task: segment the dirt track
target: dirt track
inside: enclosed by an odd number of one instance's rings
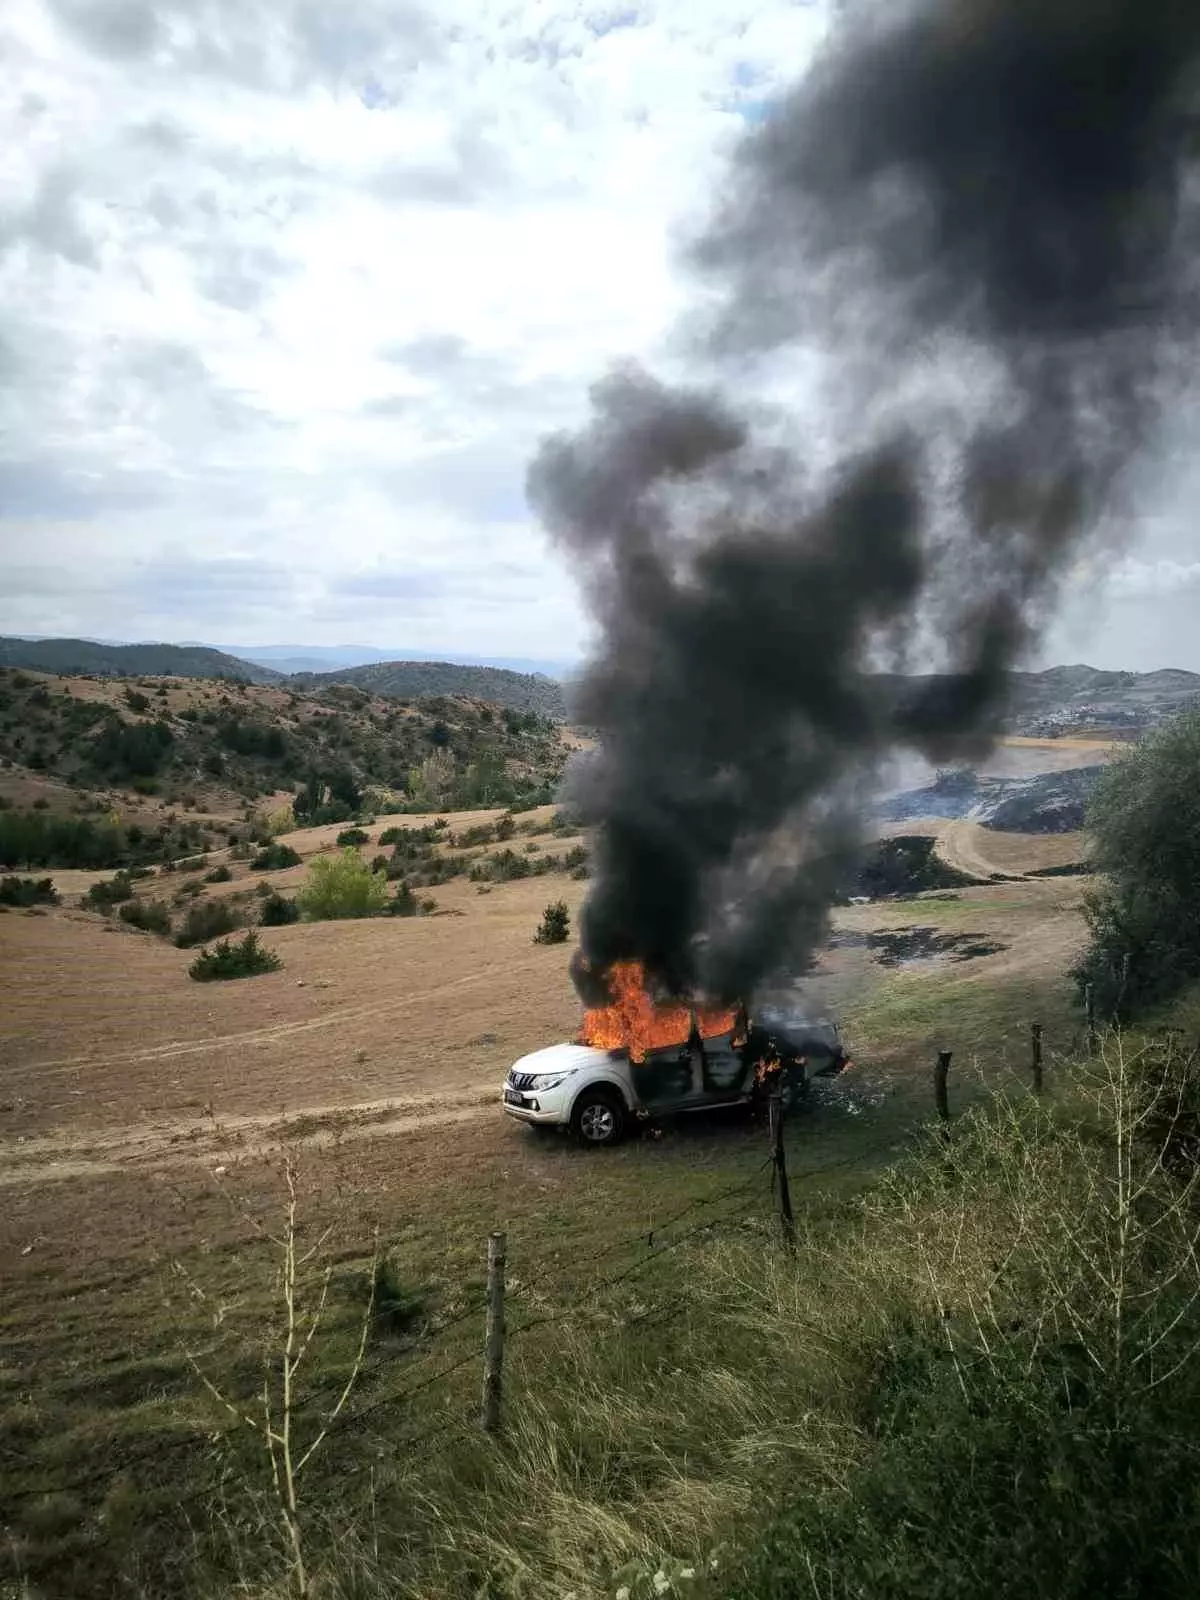
[[[196,985],[185,975],[190,953],[117,924],[74,911],[0,917],[5,1000],[0,1049],[4,1086],[0,1103],[0,1150],[16,1156],[11,1141],[40,1136],[39,1152],[102,1140],[110,1153],[124,1141],[144,1155],[150,1135],[162,1147],[214,1117],[274,1125],[282,1118],[321,1118],[355,1107],[457,1109],[484,1092],[493,1096],[512,1058],[572,1030],[577,1015],[562,949],[535,947],[531,936],[544,903],[560,894],[577,906],[584,885],[534,879],[496,887],[485,897],[461,881],[438,891],[444,914],[428,918],[292,926],[270,931],[269,942],[284,957],[284,971],[243,983]]]

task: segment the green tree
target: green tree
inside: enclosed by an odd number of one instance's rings
[[[357,849],[348,848],[335,855],[320,857],[313,862],[308,879],[296,897],[302,913],[309,920],[327,920],[371,916],[384,911],[388,898],[388,881],[385,873],[374,872]]]
[[[1092,837],[1092,858],[1103,880],[1099,888],[1085,896],[1085,913],[1091,940],[1074,973],[1079,985],[1094,984],[1098,1014],[1121,1022],[1174,995],[1200,975],[1200,811],[1200,711],[1189,711],[1137,744],[1102,776],[1089,807],[1087,825]]]
[[[541,923],[534,935],[534,942],[540,944],[555,944],[567,942],[570,936],[570,917],[568,908],[565,902],[559,901],[545,906]]]

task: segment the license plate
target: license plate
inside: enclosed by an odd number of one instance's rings
[[[510,1089],[505,1089],[503,1097],[506,1104],[517,1106],[524,1106],[524,1097],[519,1093]]]

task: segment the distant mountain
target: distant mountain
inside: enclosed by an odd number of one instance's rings
[[[332,647],[303,645],[244,646],[239,644],[226,647],[229,652],[241,659],[258,663],[286,673],[319,673],[372,664],[397,661],[440,662],[444,658],[436,653],[369,646],[345,645]],[[498,668],[528,675],[542,675],[557,679],[569,677],[578,670],[578,662],[529,658],[482,657],[466,654],[456,656],[457,664]]]
[[[27,639],[0,637],[0,666],[65,675],[130,676],[174,676],[192,678],[226,677],[257,684],[280,682],[282,673],[208,647],[158,643],[111,645],[83,639]]]
[[[532,711],[557,721],[567,720],[567,703],[563,685],[546,675],[518,673],[499,668],[442,662],[414,661],[390,661],[319,674],[300,674],[288,680],[289,686],[306,692],[333,684],[350,684],[375,695],[405,699],[436,695],[463,696],[520,711]]]

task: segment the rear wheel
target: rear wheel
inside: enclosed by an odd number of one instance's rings
[[[614,1091],[603,1089],[591,1089],[583,1092],[575,1103],[571,1119],[571,1130],[578,1142],[587,1147],[612,1146],[619,1142],[625,1130],[626,1118],[625,1107]]]

